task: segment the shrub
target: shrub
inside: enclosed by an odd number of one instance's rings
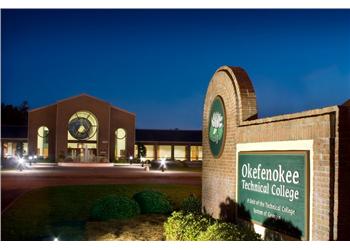
[[[235,240],[239,237],[239,233],[236,226],[232,224],[226,223],[219,223],[217,220],[215,223],[211,225],[203,232],[199,235],[198,240],[207,241],[216,241],[231,240]]]
[[[246,226],[239,226],[239,231],[240,229],[241,237],[240,235],[241,240],[248,241],[257,241],[261,240],[261,235],[257,233],[255,233],[255,231],[251,229]]]
[[[150,191],[144,191],[136,193],[133,197],[134,200],[139,204],[141,211],[142,214],[154,213],[159,214],[170,214],[172,211],[172,207],[170,202],[166,196],[166,195],[160,192],[154,191],[148,190]]]
[[[186,214],[180,211],[181,212],[173,212],[171,217],[165,222],[164,227],[166,240],[194,241],[197,240],[198,236],[211,224],[211,218],[200,215],[196,215],[191,213]]]
[[[133,200],[125,196],[110,195],[103,198],[97,201],[93,206],[90,213],[90,217],[93,219],[98,220],[121,219],[125,219],[133,217],[140,213],[140,209],[138,203]]]
[[[189,197],[185,198],[181,204],[181,210],[186,213],[190,213],[199,214],[201,213],[201,200],[196,197],[192,193]]]
[[[166,240],[194,241],[216,241],[214,240],[220,241],[249,240],[260,240],[260,235],[252,231],[248,228],[230,223],[225,222],[214,219],[206,215],[197,214],[180,212],[174,212],[170,218],[165,222],[164,227]]]
[[[238,226],[234,224],[225,222],[215,221],[215,223],[209,226],[206,231],[203,232],[199,235],[198,240],[205,241],[237,241],[235,240],[253,241],[260,240],[260,235],[255,233],[254,231],[250,230],[247,228],[242,226]]]

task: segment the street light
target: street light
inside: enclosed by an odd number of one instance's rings
[[[33,157],[31,156],[28,157],[30,166],[32,165],[32,161]]]
[[[160,166],[163,173],[166,167],[166,160],[167,159],[163,158],[161,160],[161,165]]]
[[[18,162],[19,164],[23,164],[24,163],[24,159],[20,157],[19,156]]]
[[[17,166],[20,171],[22,171],[24,169],[24,165],[25,161],[22,157],[18,157],[17,163],[18,162]]]
[[[131,156],[129,157],[130,165],[132,165],[133,156]]]

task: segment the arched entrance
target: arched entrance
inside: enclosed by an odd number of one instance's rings
[[[75,162],[95,162],[97,159],[97,153],[98,131],[98,123],[97,119],[91,112],[87,111],[79,111],[74,114],[70,118],[68,123],[67,140],[67,148],[69,157]]]

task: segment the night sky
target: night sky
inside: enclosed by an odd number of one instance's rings
[[[24,100],[28,100],[30,107],[34,108],[54,103],[59,100],[82,93],[88,93],[121,108],[136,113],[136,128],[165,128],[198,129],[202,128],[202,113],[205,95],[210,79],[218,67],[224,65],[239,66],[245,69],[253,82],[257,96],[259,117],[263,117],[340,104],[350,98],[350,10],[1,10],[2,61],[1,92],[2,102],[18,105]]]

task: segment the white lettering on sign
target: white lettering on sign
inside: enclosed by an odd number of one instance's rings
[[[241,170],[242,177],[250,179],[254,179],[248,181],[244,179],[241,180],[242,186],[243,189],[256,192],[268,194],[272,193],[272,195],[286,198],[291,202],[299,199],[299,191],[292,188],[288,188],[284,183],[296,185],[300,183],[300,176],[298,171],[284,170],[281,164],[279,164],[277,169],[269,169],[263,168],[261,164],[256,167],[251,167],[249,162],[248,164],[243,164]],[[260,184],[259,180],[276,182],[280,184],[272,184],[270,189],[270,183]],[[257,182],[252,181],[257,179]]]
[[[256,179],[270,181],[278,182],[287,183],[299,184],[299,173],[300,172],[296,171],[293,172],[289,170],[287,171],[283,170],[281,165],[278,165],[278,169],[273,169],[275,170],[262,168],[261,164],[258,165],[257,168],[252,168],[249,163],[247,164],[243,164],[242,169],[242,176],[245,178]]]

